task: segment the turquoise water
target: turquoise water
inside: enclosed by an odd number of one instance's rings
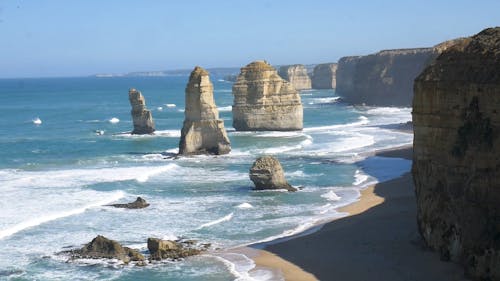
[[[265,271],[252,271],[252,261],[241,255],[221,254],[215,249],[225,249],[298,233],[319,222],[341,216],[335,209],[356,200],[360,189],[371,183],[397,176],[409,170],[409,161],[378,158],[363,162],[366,172],[357,163],[364,159],[364,155],[377,149],[394,147],[412,142],[412,135],[387,129],[387,125],[411,121],[411,108],[388,108],[354,107],[341,103],[333,90],[313,90],[300,92],[304,108],[304,130],[300,132],[235,132],[231,125],[232,84],[213,77],[215,99],[232,143],[232,153],[224,156],[202,156],[166,159],[164,153],[176,153],[184,115],[184,90],[188,77],[179,77],[19,79],[0,80],[0,195],[0,280],[244,280],[276,280]],[[126,266],[106,261],[79,261],[67,263],[67,257],[54,254],[70,247],[80,247],[99,234],[147,252],[145,240],[149,237],[195,239],[213,246],[209,253],[183,261],[152,264],[145,267]],[[264,154],[276,155],[282,163],[288,180],[292,185],[304,187],[300,192],[253,191],[247,172],[256,157]],[[134,86],[143,93],[155,119],[157,131],[154,136],[130,136],[132,126],[127,90]],[[111,203],[132,201],[138,196],[144,197],[152,206],[139,210],[124,210],[102,206]],[[383,173],[370,172],[370,164],[375,172],[377,166],[386,167]],[[96,135],[95,130],[104,130],[104,135]],[[41,124],[33,123],[39,117]]]

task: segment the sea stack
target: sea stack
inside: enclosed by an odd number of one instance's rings
[[[336,79],[337,63],[326,63],[324,64],[319,64],[314,67],[312,77],[312,89],[332,89],[336,88]]]
[[[286,180],[284,175],[284,171],[279,161],[275,158],[271,156],[262,156],[257,159],[252,166],[249,174],[250,178],[254,184],[256,190],[281,189],[285,189],[289,191],[297,191],[297,189],[290,185]]]
[[[500,280],[500,27],[487,29],[472,37],[461,40],[446,50],[416,78],[414,88],[415,93],[413,102],[414,148],[413,175],[416,189],[418,226],[424,240],[430,248],[440,252],[443,259],[455,261],[463,264],[466,270],[466,274],[474,280]]]
[[[271,65],[264,61],[255,61],[242,68],[237,80],[233,86],[232,90],[234,97],[234,103],[232,108],[233,118],[233,127],[239,131],[280,131],[301,130],[303,127],[303,110],[300,96],[296,89],[288,82],[280,77],[275,69]]]
[[[129,89],[129,100],[132,107],[131,114],[132,115],[134,130],[133,128],[132,134],[151,134],[155,131],[155,127],[151,112],[151,111],[146,109],[146,105],[144,97],[141,92],[133,88]]]
[[[217,155],[229,153],[231,149],[230,142],[225,130],[223,120],[219,119],[219,114],[213,98],[213,85],[210,80],[208,71],[198,66],[191,72],[185,92],[185,101],[186,106],[185,111],[185,119],[183,125],[179,147],[179,154],[183,155],[202,154],[215,154]]]
[[[286,65],[280,67],[278,73],[281,77],[289,82],[296,90],[300,90],[311,89],[311,80],[304,65],[300,64],[293,65]]]

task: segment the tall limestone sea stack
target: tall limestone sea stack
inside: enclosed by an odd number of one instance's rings
[[[465,267],[467,274],[475,280],[500,280],[500,28],[487,29],[472,37],[462,40],[442,53],[433,64],[426,68],[415,81],[414,89],[415,93],[413,105],[414,139],[414,152],[413,173],[416,189],[418,227],[425,241],[432,249],[440,252],[443,258],[462,263]]]
[[[181,137],[179,147],[179,154],[183,155],[198,154],[227,154],[231,151],[230,142],[225,130],[223,120],[219,119],[219,114],[214,101],[213,92],[213,85],[210,80],[208,71],[198,66],[191,72],[185,92],[186,96],[185,101],[186,106],[185,111],[185,118],[181,132]]]
[[[129,89],[129,100],[132,107],[131,114],[132,115],[134,130],[133,128],[132,134],[151,134],[155,131],[155,127],[151,112],[151,111],[146,109],[145,100],[141,92],[133,88]]]
[[[337,63],[326,63],[324,64],[319,64],[314,67],[312,77],[312,89],[332,89],[336,88],[336,79]]]
[[[280,77],[275,69],[265,61],[255,61],[242,68],[237,80],[233,86],[234,103],[232,108],[233,118],[233,127],[239,131],[268,131],[275,130],[280,131],[301,130],[303,127],[303,110],[300,95],[291,84]]]
[[[281,77],[289,82],[296,90],[300,90],[311,89],[311,80],[304,65],[298,64],[293,65],[286,65],[280,67],[278,73]]]

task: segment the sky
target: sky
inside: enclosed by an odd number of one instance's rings
[[[274,65],[293,64],[311,64],[333,62],[344,56],[369,54],[384,49],[407,48],[432,46],[446,40],[473,35],[487,27],[500,26],[500,0],[407,0],[304,0],[300,1],[258,0],[247,1],[195,0],[184,1],[154,0],[131,1],[125,0],[0,0],[0,78],[85,76],[100,73],[124,73],[138,71],[189,69],[197,65],[205,67],[241,67],[254,60],[264,59]]]

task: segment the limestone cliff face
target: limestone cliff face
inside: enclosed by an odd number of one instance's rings
[[[312,88],[317,89],[332,89],[336,88],[336,79],[337,63],[327,63],[325,64],[319,64],[315,66],[313,71],[312,78]]]
[[[345,101],[354,104],[362,104],[382,106],[411,106],[413,94],[413,81],[418,75],[439,53],[437,49],[431,48],[419,48],[415,49],[386,50],[378,53],[366,56],[358,56],[344,57],[339,60],[336,75],[336,93],[343,97]]]
[[[275,69],[265,61],[257,61],[249,64],[241,69],[241,72],[233,86],[234,103],[232,108],[233,118],[233,126],[236,130],[243,131],[255,131],[278,130],[284,131],[291,130],[301,130],[303,127],[303,110],[300,96],[291,84],[280,77]]]
[[[443,258],[459,262],[465,266],[467,274],[476,280],[500,280],[500,28],[485,30],[470,38],[462,40],[446,50],[416,78],[414,87],[415,93],[413,105],[414,141],[414,151],[413,174],[416,188],[419,229],[426,243],[433,249],[440,252]]]
[[[311,89],[311,80],[304,65],[298,64],[293,65],[280,66],[278,73],[282,78],[286,80],[297,90]]]
[[[225,130],[223,120],[219,119],[219,114],[213,98],[213,85],[210,80],[208,72],[200,67],[196,67],[191,74],[186,89],[186,98],[185,119],[181,133],[181,137],[179,147],[179,154],[187,155],[192,154],[226,154],[230,152],[230,142]]]
[[[129,90],[129,100],[132,107],[131,114],[132,115],[134,130],[133,128],[132,134],[151,134],[155,131],[155,127],[151,112],[146,109],[145,100],[143,96],[140,92],[133,88]]]

